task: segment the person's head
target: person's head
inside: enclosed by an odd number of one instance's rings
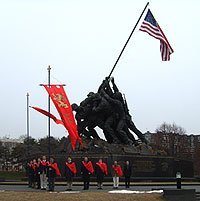
[[[36,163],[36,159],[33,159],[33,163]]]
[[[46,160],[46,156],[42,156],[42,160]]]
[[[114,161],[114,165],[117,165],[118,164],[117,161]]]
[[[103,162],[101,157],[99,160],[100,164],[101,163]]]
[[[126,165],[129,165],[130,164],[129,161],[126,161]]]
[[[88,162],[88,157],[84,157],[84,161],[87,162]]]
[[[72,160],[69,156],[67,160],[70,164],[72,161]]]
[[[50,159],[50,163],[54,163],[54,158],[51,157]]]
[[[39,159],[38,157],[37,162],[39,162],[40,164],[41,160],[40,157]]]
[[[33,162],[33,160],[30,160],[30,164],[34,163]]]

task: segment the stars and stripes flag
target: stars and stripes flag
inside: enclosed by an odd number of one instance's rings
[[[153,37],[159,40],[160,40],[160,48],[161,56],[163,61],[167,61],[170,60],[170,54],[172,54],[174,52],[167,39],[157,22],[151,12],[149,8],[148,11],[144,20],[139,30],[147,33]]]

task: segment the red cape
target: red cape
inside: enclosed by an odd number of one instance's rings
[[[47,166],[48,162],[47,164],[47,161],[43,161],[43,160],[39,163],[43,166]]]
[[[96,165],[99,166],[103,173],[107,175],[108,173],[108,171],[106,163],[102,162],[103,163],[97,162]]]
[[[120,165],[115,165],[117,166],[113,165],[112,166],[113,169],[117,176],[118,174],[119,177],[123,176],[123,172]]]
[[[74,162],[70,163],[66,162],[66,166],[69,168],[72,173],[76,174],[77,172],[76,166]]]
[[[31,163],[31,168],[35,171],[37,170],[35,169],[39,166],[38,165],[37,163],[33,163],[32,165]]]
[[[91,161],[87,162],[82,161],[82,163],[89,172],[93,174],[94,173],[94,169],[92,164]]]
[[[50,163],[49,166],[49,167],[53,168],[56,172],[56,175],[59,176],[61,175],[60,171],[58,167],[57,163],[52,163],[54,164]]]

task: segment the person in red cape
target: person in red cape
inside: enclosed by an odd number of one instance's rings
[[[41,185],[40,180],[40,166],[41,160],[39,157],[37,160],[36,173],[36,177],[37,189],[40,189]]]
[[[108,174],[107,164],[103,162],[101,158],[100,158],[98,162],[96,163],[95,167],[95,171],[97,178],[97,189],[102,189],[103,184],[104,176]]]
[[[29,163],[28,163],[26,168],[27,168],[28,183],[28,187],[31,188],[33,185],[34,176],[34,172],[32,166],[33,162],[31,159]]]
[[[46,159],[46,156],[42,156],[42,162],[41,160],[39,168],[40,170],[40,178],[41,190],[46,190],[47,188],[47,167],[48,163]]]
[[[94,169],[91,161],[88,160],[88,157],[85,157],[81,164],[81,173],[84,185],[83,191],[84,190],[88,190],[89,188],[90,179],[90,175],[94,173]]]
[[[132,166],[131,166],[129,161],[126,161],[124,165],[123,173],[125,178],[125,187],[128,188],[130,187],[130,180],[132,172]]]
[[[36,159],[33,159],[32,167],[33,175],[33,181],[32,188],[36,188],[37,176],[37,169],[38,165]]]
[[[50,158],[50,162],[48,164],[47,173],[48,179],[49,191],[54,191],[55,185],[55,180],[56,176],[60,176],[60,174],[61,176],[60,171],[57,164],[54,160],[54,158]]]
[[[71,191],[72,189],[73,179],[77,172],[76,166],[75,162],[72,162],[72,160],[69,156],[65,164],[65,175],[67,183],[67,191]]]
[[[114,164],[112,165],[112,169],[113,183],[113,187],[114,189],[118,189],[119,183],[119,177],[122,177],[123,176],[123,172],[121,167],[116,160],[115,162],[114,160]]]

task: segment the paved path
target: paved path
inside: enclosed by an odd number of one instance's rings
[[[0,184],[0,191],[21,191],[26,191],[39,192],[43,192],[43,191],[36,189],[28,188],[27,185],[4,185]],[[144,191],[148,191],[154,189],[152,190],[157,190],[169,188],[176,188],[176,186],[174,185],[164,186],[160,185],[152,186],[141,186],[133,185],[135,186],[131,186],[129,190]],[[106,192],[112,190],[112,186],[104,186],[103,190],[97,190],[97,187],[95,186],[91,186],[89,190],[90,191],[102,191]],[[185,185],[181,187],[184,189],[194,189],[197,191],[195,192],[200,192],[200,186],[198,185]],[[63,186],[59,185],[60,186],[56,186],[55,189],[56,192],[64,192],[66,189],[66,187],[62,185]],[[74,186],[73,189],[73,191],[83,191],[82,188],[82,186]],[[124,186],[120,186],[119,189],[120,190],[124,190],[125,188]]]

